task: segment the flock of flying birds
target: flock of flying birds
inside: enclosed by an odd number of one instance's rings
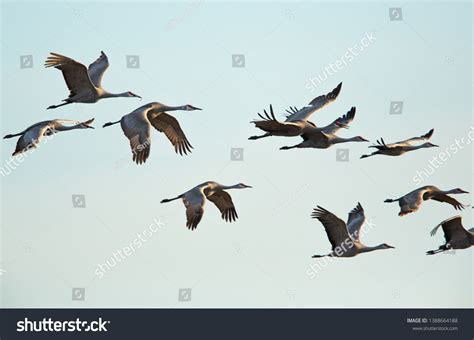
[[[335,101],[341,90],[342,82],[328,94],[316,97],[306,106],[301,109],[291,106],[285,120],[281,121],[276,118],[272,106],[255,120],[250,122],[265,133],[248,138],[254,140],[272,136],[300,137],[304,140],[294,146],[282,146],[281,151],[296,148],[310,148],[325,149],[340,143],[369,141],[361,136],[343,138],[336,135],[339,130],[348,129],[356,114],[356,108],[352,107],[346,114],[336,119],[327,126],[319,127],[309,120],[312,114]],[[152,127],[166,135],[177,153],[186,155],[193,148],[176,119],[167,112],[181,110],[185,111],[202,110],[191,105],[168,106],[155,101],[138,108],[117,121],[104,124],[103,128],[120,123],[123,133],[129,139],[133,161],[139,164],[144,164],[150,155]],[[51,53],[44,66],[58,68],[62,73],[70,94],[61,104],[50,106],[46,109],[53,109],[73,103],[94,103],[104,98],[125,97],[141,97],[130,91],[119,93],[111,93],[102,88],[102,78],[109,65],[107,56],[103,53],[88,67],[72,59],[56,53]],[[375,250],[395,248],[384,243],[374,247],[365,246],[359,238],[361,228],[365,221],[364,210],[360,203],[349,213],[347,223],[329,211],[319,206],[312,212],[312,217],[319,220],[324,227],[333,250],[325,255],[316,255],[312,256],[350,257]],[[210,181],[201,184],[171,199],[163,199],[161,203],[181,199],[186,207],[186,226],[192,230],[196,229],[203,216],[206,199],[213,202],[220,211],[223,219],[228,222],[234,222],[238,217],[233,201],[227,190],[252,188],[242,183],[226,186]],[[5,139],[19,137],[13,156],[37,147],[43,138],[58,132],[79,129],[93,129],[94,118],[83,122],[63,119],[54,119],[37,123],[18,133],[6,135]],[[465,206],[449,195],[468,193],[460,188],[444,191],[434,186],[424,186],[396,199],[388,199],[384,202],[398,202],[401,216],[417,211],[424,201],[431,200],[448,203],[458,210],[462,210]],[[474,228],[467,230],[462,226],[461,216],[455,216],[442,222],[432,230],[431,235],[435,234],[439,227],[443,229],[446,242],[437,249],[428,251],[430,255],[453,249],[464,249],[474,245]],[[382,139],[370,147],[376,150],[370,154],[360,156],[365,158],[377,155],[398,156],[411,151],[438,146],[427,141],[432,137],[434,130],[423,135],[398,142],[388,144]]]

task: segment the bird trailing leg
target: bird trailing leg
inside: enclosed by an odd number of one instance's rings
[[[333,257],[333,254],[331,253],[327,254],[321,255],[313,255],[312,258],[318,258],[329,257]]]
[[[379,154],[379,152],[377,151],[375,152],[374,152],[370,154],[363,155],[359,158],[361,159],[373,156]]]
[[[168,199],[164,199],[159,203],[166,203],[182,198],[182,195],[180,195],[174,198]]]
[[[66,105],[73,103],[68,101],[67,102],[57,105],[52,105],[46,108],[49,109],[53,109]]]
[[[284,146],[279,149],[281,150],[287,150],[295,148],[298,148],[300,144],[296,144],[298,145],[290,146]]]
[[[446,251],[450,249],[451,248],[446,247],[446,245],[444,245],[440,246],[437,250],[431,250],[426,252],[426,255],[432,255]]]
[[[251,140],[256,140],[262,138],[264,138],[272,135],[270,133],[266,133],[266,134],[258,136],[257,135],[249,137],[248,139]]]
[[[108,127],[109,126],[113,126],[111,125],[117,124],[121,122],[121,120],[114,122],[109,122],[104,124],[103,127],[104,128]]]
[[[15,134],[9,134],[3,137],[5,139],[13,138],[19,136],[23,135],[23,132]]]

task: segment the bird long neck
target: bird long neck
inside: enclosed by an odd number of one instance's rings
[[[369,252],[377,250],[385,249],[383,244],[379,244],[381,245],[370,247],[371,246],[367,246],[361,249],[360,252]]]
[[[220,188],[222,190],[234,189],[238,189],[240,188],[239,184],[234,185],[229,186],[221,185]]]
[[[186,110],[186,105],[176,106],[172,106],[162,105],[161,108],[163,111],[171,111],[182,110]]]
[[[76,125],[69,126],[59,125],[52,128],[53,131],[67,131],[76,129],[80,128],[80,124],[76,124]]]
[[[104,98],[108,98],[123,97],[128,97],[130,96],[128,92],[118,93],[113,93],[107,92],[105,91],[102,97]]]
[[[413,150],[422,149],[420,148],[425,148],[430,147],[426,144],[423,144],[419,145],[409,145],[405,146],[405,148],[404,149],[409,151]]]
[[[349,142],[357,142],[361,140],[357,137],[353,137],[347,138],[336,137],[335,139],[334,137],[333,143],[335,144]]]

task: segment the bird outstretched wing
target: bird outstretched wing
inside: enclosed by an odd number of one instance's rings
[[[134,115],[133,113],[127,115],[122,118],[121,122],[121,126],[125,136],[129,139],[132,152],[132,160],[138,164],[142,164],[145,163],[149,156],[151,148],[150,127],[147,121],[143,120],[140,116]]]
[[[26,151],[33,148],[36,148],[43,138],[46,132],[49,128],[50,121],[46,121],[35,124],[27,129],[23,135],[18,139],[14,153],[11,155],[13,156],[17,155]]]
[[[296,124],[291,122],[282,122],[277,120],[274,113],[272,105],[270,107],[269,114],[265,109],[263,114],[257,113],[261,120],[253,120],[251,123],[255,124],[256,127],[262,130],[273,134],[298,135],[300,131],[300,127]]]
[[[346,225],[343,220],[342,220],[332,213],[321,207],[317,206],[313,211],[312,218],[316,218],[322,223],[324,227],[333,250],[338,247],[341,247],[341,245],[351,239],[347,229]]]
[[[416,137],[410,138],[405,140],[390,144],[392,146],[397,146],[411,144],[417,142],[419,142],[430,139],[433,134],[434,130],[435,129],[431,129],[429,132],[423,135]]]
[[[439,228],[442,227],[444,234],[446,242],[450,242],[450,240],[458,238],[462,238],[466,236],[467,232],[462,225],[462,220],[461,216],[456,216],[445,220],[436,226],[430,233],[431,236],[434,236]]]
[[[340,117],[335,120],[329,125],[327,126],[322,128],[322,131],[327,134],[332,134],[336,133],[339,129],[344,128],[349,128],[349,124],[352,122],[355,117],[356,109],[355,107],[352,107],[346,114]]]
[[[77,94],[86,93],[95,93],[96,89],[89,76],[87,68],[82,64],[72,59],[56,53],[51,53],[47,59],[45,63],[45,67],[54,67],[62,71],[62,73],[69,90],[70,90],[70,97],[71,97]]]
[[[188,192],[184,195],[182,199],[184,204],[186,208],[186,216],[187,220],[186,225],[188,229],[192,230],[196,229],[202,218],[204,213],[205,196],[201,191],[196,189],[197,190],[192,190]]]
[[[209,195],[206,195],[207,199],[214,203],[221,213],[222,218],[227,222],[231,222],[235,221],[238,217],[236,210],[231,197],[227,192],[223,191],[216,191]]]
[[[342,86],[341,82],[338,86],[328,93],[324,95],[321,95],[313,99],[309,104],[309,105],[294,113],[289,116],[286,121],[293,121],[306,120],[316,111],[331,103],[336,100],[340,92]]]
[[[364,211],[364,210],[359,202],[356,207],[352,210],[349,212],[347,226],[348,231],[350,235],[353,240],[359,240],[360,236],[360,230],[366,219]]]
[[[153,118],[153,110],[149,110],[147,114],[149,120],[152,125],[159,131],[164,133],[175,148],[175,152],[181,155],[191,152],[192,146],[181,128],[179,123],[176,118],[164,112],[161,113]]]
[[[103,51],[101,51],[101,55],[92,63],[89,65],[88,69],[88,73],[90,78],[92,82],[96,87],[100,88],[102,87],[101,83],[103,76],[105,72],[109,66],[108,58],[107,57]]]
[[[437,195],[430,198],[432,199],[440,202],[444,202],[447,203],[451,205],[457,210],[463,210],[466,206],[458,201],[454,198],[450,196],[444,194],[442,195]]]
[[[377,144],[369,146],[370,147],[376,148],[379,150],[393,149],[394,148],[407,146],[413,144],[411,143],[419,142],[421,141],[430,139],[434,131],[434,129],[432,129],[427,133],[418,137],[415,137],[411,138],[401,141],[395,143],[391,143],[387,144],[381,137],[380,140],[377,140]]]

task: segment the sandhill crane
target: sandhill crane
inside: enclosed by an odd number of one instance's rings
[[[427,255],[431,255],[446,251],[452,249],[465,249],[474,246],[474,228],[467,230],[463,227],[462,223],[462,219],[459,215],[446,220],[442,222],[433,229],[430,234],[434,236],[439,228],[442,227],[446,243],[440,246],[435,250],[431,250],[426,252]]]
[[[319,220],[323,224],[329,240],[332,246],[332,250],[329,254],[323,255],[313,255],[312,258],[326,257],[324,256],[335,257],[353,257],[359,254],[381,249],[389,249],[395,248],[385,243],[373,247],[367,246],[361,243],[359,238],[361,228],[365,221],[365,217],[364,210],[359,202],[358,204],[349,214],[347,224],[342,220],[332,213],[320,206],[313,210],[312,217]]]
[[[443,191],[438,188],[434,186],[423,186],[397,199],[387,199],[383,202],[390,203],[399,201],[398,202],[401,210],[398,215],[401,216],[417,211],[420,207],[423,201],[431,199],[441,202],[444,202],[450,204],[457,210],[461,210],[467,207],[448,195],[451,194],[457,194],[470,193],[459,188],[454,189],[446,191]]]
[[[336,132],[341,128],[347,128],[354,118],[357,109],[353,106],[345,115],[337,119],[332,123],[325,127],[319,128],[315,126],[308,127],[305,132],[301,136],[304,141],[293,146],[284,146],[279,149],[283,150],[287,150],[295,148],[312,148],[325,149],[330,147],[335,144],[350,142],[368,142],[368,140],[360,136],[357,136],[349,138],[342,138],[335,135]]]
[[[31,126],[19,133],[6,135],[3,139],[15,138],[13,137],[21,136],[17,142],[16,148],[12,156],[19,154],[28,150],[29,149],[38,147],[44,136],[49,136],[58,132],[80,129],[95,129],[90,125],[95,119],[91,119],[84,122],[62,119],[56,119],[54,120],[42,121]],[[75,123],[71,126],[66,126],[67,123]]]
[[[377,145],[368,146],[378,150],[368,155],[363,155],[359,158],[365,158],[376,155],[398,156],[408,152],[424,148],[439,147],[437,145],[427,142],[417,145],[411,145],[414,143],[419,142],[430,139],[435,129],[431,129],[428,133],[418,137],[414,137],[406,140],[390,144],[386,144],[383,139],[377,140]]]
[[[308,120],[313,113],[336,100],[340,92],[342,86],[341,82],[337,87],[327,94],[316,97],[306,106],[300,110],[290,106],[291,111],[287,110],[289,114],[284,122],[278,121],[275,117],[272,106],[270,104],[270,113],[269,115],[265,109],[264,112],[265,116],[259,113],[258,114],[262,120],[255,120],[251,122],[258,128],[266,132],[266,133],[262,135],[249,137],[250,140],[254,140],[270,136],[284,136],[289,137],[298,136],[305,132],[307,128],[314,127],[316,126]]]
[[[187,219],[186,226],[191,230],[196,229],[203,216],[205,203],[207,199],[214,203],[221,213],[222,219],[228,222],[234,222],[238,217],[236,210],[231,197],[225,190],[251,188],[253,187],[240,183],[235,185],[227,186],[215,182],[209,181],[203,183],[184,193],[174,198],[168,199],[163,199],[160,203],[167,203],[181,198],[186,208],[186,215]]]
[[[133,97],[142,98],[130,91],[115,94],[110,93],[103,89],[101,83],[103,75],[109,65],[108,58],[102,50],[101,55],[90,65],[88,69],[82,64],[72,59],[56,53],[52,53],[47,59],[45,63],[45,67],[55,67],[61,71],[70,92],[69,97],[63,100],[64,103],[57,105],[51,105],[46,109],[52,109],[73,103],[94,103],[103,98],[124,97]]]
[[[132,160],[139,164],[145,163],[149,156],[151,145],[151,140],[150,135],[152,126],[157,130],[164,133],[174,147],[176,152],[181,155],[186,154],[193,148],[187,139],[178,122],[174,117],[164,111],[186,110],[184,111],[202,110],[191,105],[174,106],[168,106],[157,102],[153,102],[138,108],[129,114],[122,117],[119,121],[107,123],[103,125],[104,128],[115,124],[120,123],[125,136],[130,140],[130,144],[132,151]]]

